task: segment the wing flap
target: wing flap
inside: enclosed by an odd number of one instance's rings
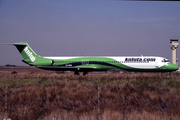
[[[93,67],[79,67],[65,66],[37,66],[37,68],[48,70],[59,71],[92,71],[97,69]]]

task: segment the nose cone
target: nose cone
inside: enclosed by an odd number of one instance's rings
[[[179,69],[180,68],[176,65],[170,62],[167,64],[167,69],[171,71],[175,71]]]

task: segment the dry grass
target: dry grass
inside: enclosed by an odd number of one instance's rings
[[[66,110],[68,114],[72,114],[73,117],[78,116],[78,118],[88,116],[93,119],[93,118],[97,117],[97,91],[96,86],[88,84],[88,85],[74,81],[70,81],[66,80],[67,81],[57,81],[59,82],[49,84],[48,86],[38,85],[25,84],[26,87],[11,89],[8,90],[8,117],[19,120],[20,119],[41,119],[48,116],[51,116],[55,110],[57,111]],[[129,117],[133,116],[134,112],[142,116],[144,114],[151,114],[155,116],[153,117],[158,117],[157,113],[161,115],[161,114],[165,114],[167,116],[174,116],[179,117],[180,113],[180,97],[179,93],[176,89],[172,89],[167,92],[160,94],[156,92],[147,91],[142,91],[127,83],[124,84],[113,86],[108,85],[100,87],[100,100],[102,115],[103,119],[111,119],[114,117],[120,116],[121,119],[123,115],[125,118],[132,119]],[[4,105],[3,99],[4,94],[3,90],[4,86],[1,86],[0,102],[0,106],[5,106]],[[2,114],[5,108],[1,107],[1,112]],[[109,113],[113,114],[107,117]],[[90,114],[86,114],[93,112],[95,113]],[[66,116],[70,119],[69,115]]]
[[[171,76],[168,76],[164,73],[122,73],[124,74],[116,73],[105,73],[95,74],[91,73],[86,76],[74,76],[73,73],[63,74],[57,74],[53,72],[37,72],[27,72],[23,71],[21,72],[17,71],[19,74],[11,74],[12,71],[0,71],[0,105],[1,107],[0,112],[1,120],[4,116],[4,94],[5,96],[4,89],[6,83],[8,86],[8,116],[14,120],[18,120],[47,119],[51,119],[54,115],[58,117],[58,120],[93,120],[98,118],[98,110],[97,103],[98,105],[97,91],[96,86],[99,85],[100,87],[100,95],[101,115],[101,119],[106,120],[111,120],[109,119],[118,120],[126,119],[130,120],[135,119],[139,120],[164,119],[176,119],[180,118],[180,96],[179,92],[180,84],[180,73],[172,73]]]
[[[154,113],[156,114],[149,113],[145,111],[142,114],[136,111],[133,112],[129,114],[123,115],[124,114],[117,112],[119,111],[113,111],[107,110],[102,113],[101,112],[100,119],[103,120],[179,120],[179,117],[177,116],[163,114],[159,113]],[[62,111],[57,111],[52,113],[48,116],[44,117],[43,120],[48,120],[53,119],[51,118],[55,116],[58,117],[58,120],[89,120],[98,120],[97,110],[89,113],[83,113],[79,115],[73,112],[69,112],[64,110]]]

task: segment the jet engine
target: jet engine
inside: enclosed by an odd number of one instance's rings
[[[40,61],[35,61],[33,62],[33,66],[54,66],[55,64],[56,63],[52,60],[44,60]]]

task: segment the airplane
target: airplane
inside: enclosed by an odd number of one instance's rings
[[[34,66],[41,69],[57,71],[74,71],[74,75],[79,75],[79,72],[83,72],[83,75],[85,75],[89,72],[96,71],[105,71],[113,69],[118,69],[127,71],[138,72],[170,72],[178,70],[179,68],[178,66],[172,63],[167,59],[162,57],[152,56],[121,56],[123,57],[115,56],[102,56],[86,57],[82,56],[62,57],[43,57],[35,53],[28,44],[27,42],[18,42],[16,43],[8,43],[6,44],[14,45],[18,50],[24,59],[24,60],[21,61],[31,66]]]

